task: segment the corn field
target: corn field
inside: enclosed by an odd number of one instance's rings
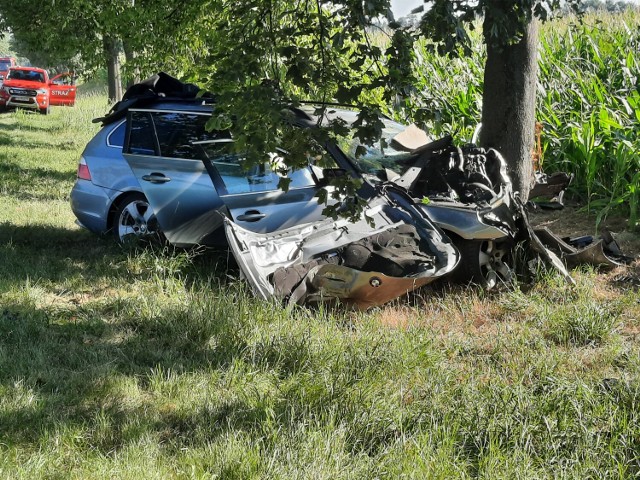
[[[639,228],[640,178],[640,14],[637,10],[619,14],[597,13],[580,18],[568,17],[543,24],[540,36],[537,117],[543,128],[541,139],[542,148],[541,169],[546,173],[564,171],[575,174],[570,195],[588,210],[597,213],[597,223],[612,212],[627,216],[629,229]],[[474,129],[481,118],[484,51],[478,35],[472,54],[455,58],[444,58],[431,52],[424,43],[418,46],[416,75],[419,79],[419,109],[413,115],[428,124],[434,135],[452,133],[464,140],[470,140]]]

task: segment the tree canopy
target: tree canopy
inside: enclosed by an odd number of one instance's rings
[[[0,0],[0,25],[11,30],[19,41],[33,49],[42,48],[50,58],[72,58],[79,54],[88,67],[104,65],[106,50],[118,56],[117,44],[132,54],[127,65],[146,74],[163,69],[174,75],[196,83],[218,96],[216,114],[210,127],[232,127],[238,148],[244,149],[255,162],[277,148],[287,150],[289,167],[299,168],[319,151],[326,135],[347,135],[346,124],[333,121],[327,130],[302,130],[292,128],[281,107],[307,100],[357,105],[361,112],[355,126],[355,135],[366,145],[380,139],[381,129],[378,113],[394,111],[411,120],[416,116],[414,42],[421,37],[427,38],[431,47],[445,54],[459,55],[469,48],[468,35],[481,18],[484,38],[492,56],[508,55],[513,48],[525,41],[533,44],[527,32],[534,18],[546,19],[560,4],[560,0],[435,0],[424,5],[417,25],[400,25],[392,15],[389,0],[194,0],[167,2],[148,0],[63,0],[42,4],[24,0]],[[344,181],[337,190],[339,195],[353,195],[358,186]],[[505,92],[504,102],[512,101],[522,91]],[[528,135],[526,131],[515,136],[518,143]],[[522,158],[512,158],[513,165],[527,161]],[[516,55],[509,60],[515,63],[525,61]],[[485,84],[497,80],[486,76]],[[521,156],[527,145],[513,156]]]

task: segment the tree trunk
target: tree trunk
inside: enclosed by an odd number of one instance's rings
[[[522,199],[526,201],[533,183],[533,165],[532,156],[535,134],[535,105],[537,74],[537,58],[538,24],[534,18],[526,26],[523,38],[518,44],[500,46],[487,42],[487,58],[485,67],[482,118],[482,127],[480,135],[480,143],[483,147],[496,149],[501,152],[507,162],[515,190],[519,191]]]
[[[107,66],[108,97],[110,102],[118,102],[122,97],[122,86],[121,73],[120,56],[121,50],[120,43],[117,39],[106,36],[103,39],[103,43]]]
[[[140,82],[140,70],[136,64],[136,52],[131,49],[130,45],[125,41],[123,45],[125,54],[126,64],[127,79],[126,86],[128,88],[131,86]]]

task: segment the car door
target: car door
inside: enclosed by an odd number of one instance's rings
[[[50,91],[50,105],[61,106],[72,106],[75,104],[76,96],[76,91],[75,78],[71,72],[60,74],[52,78],[49,83]]]
[[[216,229],[223,237],[221,212],[228,211],[232,219],[247,229],[257,232],[269,232],[322,217],[322,207],[314,197],[318,188],[309,170],[297,172],[287,193],[279,189],[277,176],[268,165],[248,171],[244,169],[243,157],[229,149],[230,137],[228,132],[206,132],[205,125],[210,115],[205,112],[182,112],[138,109],[130,111],[124,155],[155,213],[161,228],[170,242],[179,245],[217,243]]]
[[[271,232],[321,219],[324,206],[318,204],[316,196],[318,188],[316,179],[310,167],[285,173],[289,183],[287,192],[278,187],[282,177],[278,165],[285,161],[281,153],[270,155],[270,160],[247,170],[244,165],[246,160],[244,156],[235,152],[229,143],[214,141],[201,145],[206,152],[203,160],[210,173],[217,192],[234,222],[246,229],[255,232]]]
[[[217,212],[223,205],[202,162],[197,156],[197,151],[190,142],[205,133],[204,128],[208,115],[204,112],[183,112],[139,109],[129,111],[123,154],[154,212],[164,234],[172,244],[182,246],[204,243],[217,243],[206,239],[208,235],[222,225],[222,217]]]

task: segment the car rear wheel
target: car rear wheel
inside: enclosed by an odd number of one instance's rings
[[[115,210],[113,218],[112,229],[117,241],[122,244],[131,244],[141,242],[162,242],[164,237],[161,232],[154,213],[145,196],[140,193],[131,193],[123,198],[118,204]]]
[[[461,281],[475,283],[488,290],[494,289],[501,284],[510,282],[513,277],[513,243],[509,240],[474,240],[458,239],[456,244],[461,254],[461,262],[457,269],[457,278]]]

